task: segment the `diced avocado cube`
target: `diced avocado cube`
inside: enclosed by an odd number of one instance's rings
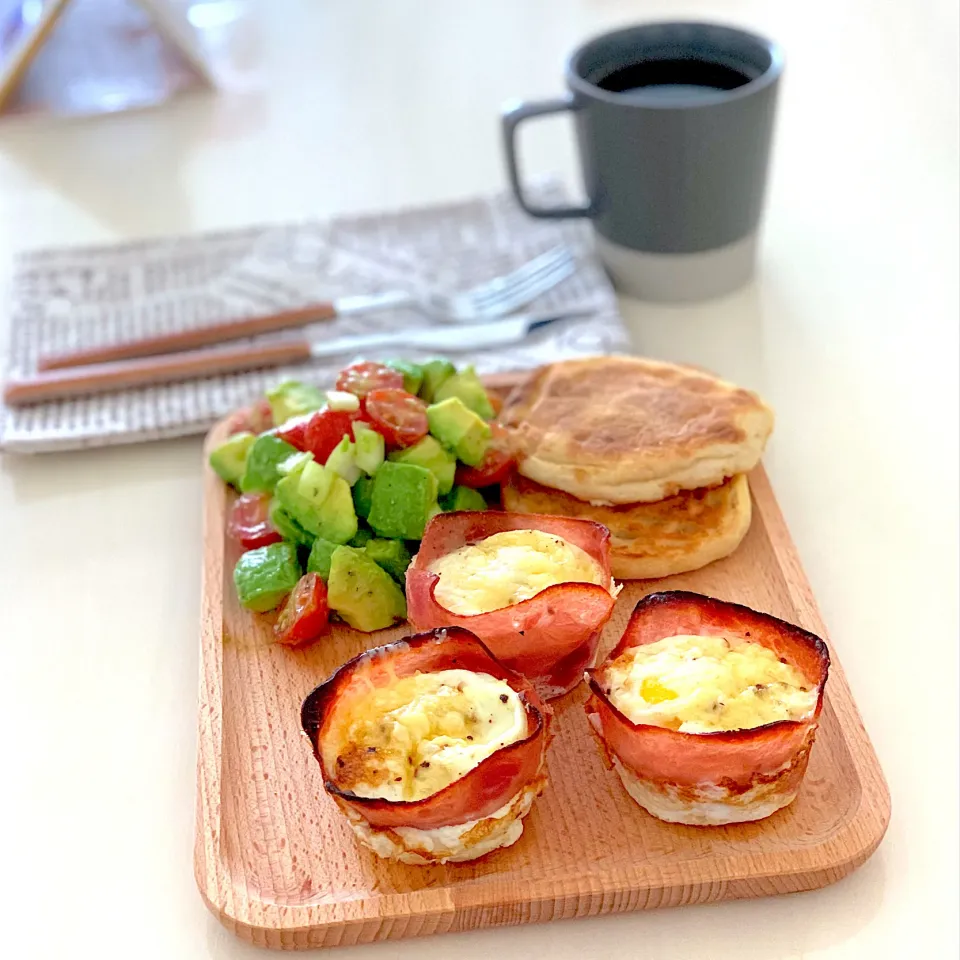
[[[355,441],[354,457],[357,465],[361,470],[370,476],[374,475],[384,461],[385,453],[385,442],[383,436],[371,427],[361,421],[356,421],[353,425],[353,430]]]
[[[373,478],[361,477],[354,485],[352,490],[355,509],[356,514],[361,518],[367,519],[369,515],[372,502],[372,495],[374,482]]]
[[[348,435],[344,435],[340,442],[329,455],[326,462],[326,468],[341,476],[351,486],[361,476],[361,469],[357,464],[355,456],[355,446]]]
[[[367,542],[364,549],[367,556],[389,573],[394,579],[403,584],[405,577],[406,570],[412,560],[411,555],[404,542],[399,540],[375,538]]]
[[[303,464],[299,471],[281,479],[276,485],[275,496],[285,510],[301,526],[314,535],[319,535],[320,522],[319,515],[321,507],[332,489],[336,474],[311,460]]]
[[[332,554],[340,545],[322,538],[317,538],[313,544],[306,565],[307,572],[313,572],[325,581],[329,579],[330,565]]]
[[[295,546],[291,543],[281,542],[245,552],[239,559],[234,570],[234,583],[239,601],[245,607],[257,612],[263,612],[275,609],[290,592],[299,580],[301,573]]]
[[[436,392],[445,381],[456,373],[456,368],[450,361],[443,358],[433,358],[422,365],[423,378],[419,393],[420,397],[427,403],[432,403]]]
[[[283,539],[300,545],[309,546],[314,540],[313,535],[299,524],[282,505],[275,496],[269,505],[268,516],[271,523]]]
[[[470,466],[476,466],[482,461],[492,434],[489,424],[476,413],[468,408],[459,397],[450,397],[426,408],[430,433],[454,452],[459,459]]]
[[[335,612],[349,625],[364,632],[370,632],[392,626],[395,621],[406,618],[406,604],[403,592],[387,572],[361,550],[345,546],[339,546],[332,553],[328,581],[328,602],[331,609]]]
[[[487,509],[487,504],[483,496],[476,490],[459,484],[447,496],[440,499],[440,505],[445,512],[460,511],[481,511]]]
[[[244,474],[248,452],[255,442],[255,435],[249,432],[239,432],[229,437],[226,441],[215,448],[210,454],[209,461],[212,468],[226,483],[237,486]]]
[[[305,464],[296,477],[298,494],[318,506],[327,498],[337,475],[314,461]]]
[[[356,535],[358,528],[358,520],[353,503],[351,488],[342,477],[335,476],[332,489],[321,507],[318,536],[339,543],[346,543]]]
[[[368,521],[370,525],[379,536],[394,539],[421,539],[426,523],[438,511],[437,498],[437,480],[432,472],[423,467],[412,464],[387,462],[380,468],[374,480],[372,500]]]
[[[279,465],[298,452],[292,445],[272,434],[266,433],[258,436],[250,448],[247,456],[244,473],[240,481],[240,489],[244,492],[272,492],[280,478]]]
[[[269,403],[274,424],[279,426],[290,419],[318,409],[324,405],[325,395],[314,386],[291,380],[286,380],[267,390],[266,396]]]
[[[385,365],[403,374],[404,382],[403,389],[412,394],[416,395],[420,389],[423,381],[424,370],[422,366],[418,364],[400,359],[391,359],[385,361]]]
[[[467,366],[449,378],[439,387],[434,396],[434,402],[439,402],[451,397],[459,397],[467,407],[486,420],[494,419],[495,412],[483,385],[472,366]]]
[[[373,533],[366,524],[358,525],[358,529],[356,534],[347,544],[357,548],[364,548],[374,537]]]
[[[313,454],[309,452],[299,452],[288,457],[279,464],[277,468],[281,478],[294,474],[299,475],[306,463],[314,459]]]
[[[433,436],[427,435],[411,447],[391,453],[388,459],[393,462],[413,464],[427,468],[435,475],[438,485],[438,493],[442,495],[450,492],[453,486],[456,468],[456,457],[442,446]]]
[[[276,496],[280,504],[300,526],[313,535],[340,543],[348,542],[357,532],[357,519],[350,487],[344,479],[333,471],[310,460],[305,464],[299,473],[283,478],[276,486]]]

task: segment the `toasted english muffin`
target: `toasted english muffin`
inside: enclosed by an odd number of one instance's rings
[[[737,548],[749,528],[751,517],[751,501],[746,477],[741,473],[715,487],[686,491],[656,502],[609,506],[597,506],[537,483],[514,473],[502,489],[504,509],[515,512],[563,515],[596,521],[607,527],[611,534],[611,571],[617,579],[658,578],[694,570],[727,556]]]
[[[610,504],[629,504],[658,501],[683,491],[719,485],[729,477],[749,471],[757,464],[773,426],[773,413],[756,394],[696,369],[643,358],[613,356],[567,361],[544,366],[510,395],[500,420],[510,429],[518,452],[518,470],[523,476],[587,502]]]

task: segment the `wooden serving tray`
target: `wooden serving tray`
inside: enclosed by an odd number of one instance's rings
[[[236,601],[231,574],[240,549],[225,537],[225,512],[233,495],[208,467],[205,482],[205,553],[202,603],[197,825],[194,872],[207,907],[239,937],[262,946],[289,949],[352,944],[461,930],[809,890],[835,882],[862,864],[881,842],[891,813],[888,790],[834,650],[819,733],[800,795],[790,807],[759,823],[709,828],[668,825],[649,816],[627,796],[614,772],[607,770],[583,712],[586,684],[557,701],[548,764],[549,784],[526,819],[523,837],[513,846],[472,863],[430,868],[384,862],[358,845],[344,818],[323,791],[320,770],[299,724],[302,698],[342,663],[363,650],[413,632],[407,627],[365,635],[344,627],[301,652],[272,644],[271,621],[243,610]],[[626,584],[600,644],[602,658],[620,635],[637,599],[657,589],[686,589],[745,604],[826,635],[766,474],[760,466],[750,477],[754,508],[752,527],[735,555],[690,574]],[[207,451],[225,437],[223,423],[208,436]]]

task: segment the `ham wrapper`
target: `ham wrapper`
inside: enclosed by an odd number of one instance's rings
[[[467,545],[504,531],[533,529],[557,536],[580,548],[599,564],[605,580],[611,582],[609,530],[595,522],[562,517],[490,511],[486,512],[456,512],[435,516],[428,525],[418,553],[406,574],[408,618],[420,630],[450,625],[461,627],[477,635],[503,664],[529,678],[542,696],[548,700],[568,692],[582,680],[584,670],[594,662],[600,635],[614,608],[615,598],[606,587],[596,584],[571,582],[550,586],[527,600],[497,610],[474,615],[457,615],[447,610],[436,600],[434,592],[440,577],[427,569],[434,561]]]
[[[808,631],[749,608],[684,591],[654,593],[638,603],[621,640],[601,666],[587,672],[591,693],[585,708],[627,790],[635,800],[660,819],[703,825],[759,819],[792,802],[800,785],[814,739],[829,667],[829,654],[823,641]],[[797,669],[818,692],[814,715],[802,721],[782,721],[744,730],[700,733],[685,733],[658,726],[633,723],[609,701],[604,684],[604,667],[630,648],[679,635],[720,636],[754,641],[766,646]]]
[[[527,679],[504,667],[475,635],[456,627],[435,630],[366,651],[342,666],[306,698],[301,709],[301,721],[322,770],[325,788],[354,822],[357,814],[373,828],[417,827],[420,831],[479,820],[499,810],[531,784],[542,786],[541,772],[547,744],[548,711]],[[527,736],[493,753],[458,780],[422,800],[398,801],[360,797],[337,786],[335,772],[325,768],[322,747],[335,713],[353,698],[365,696],[372,687],[385,686],[408,675],[456,669],[485,673],[502,680],[520,695],[528,720]]]

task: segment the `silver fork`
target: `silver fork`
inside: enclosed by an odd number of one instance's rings
[[[37,366],[40,371],[119,361],[191,350],[340,317],[362,315],[393,307],[409,306],[417,308],[432,319],[451,323],[470,324],[493,320],[511,313],[553,287],[575,271],[575,260],[567,248],[560,246],[546,251],[512,272],[458,293],[391,291],[376,295],[347,297],[272,314],[220,322],[164,335],[59,354],[40,356]]]
[[[472,323],[502,317],[524,306],[571,275],[575,269],[575,260],[567,248],[559,246],[550,249],[509,274],[487,281],[459,294],[448,295],[433,293],[418,300],[424,310],[436,319],[464,323]]]
[[[362,315],[391,307],[414,307],[435,321],[452,323],[469,324],[497,319],[519,309],[569,276],[575,271],[575,262],[568,248],[557,246],[539,255],[511,273],[497,277],[460,292],[451,294],[434,291],[415,293],[404,291],[392,291],[381,294],[341,298],[332,302],[336,316]]]

